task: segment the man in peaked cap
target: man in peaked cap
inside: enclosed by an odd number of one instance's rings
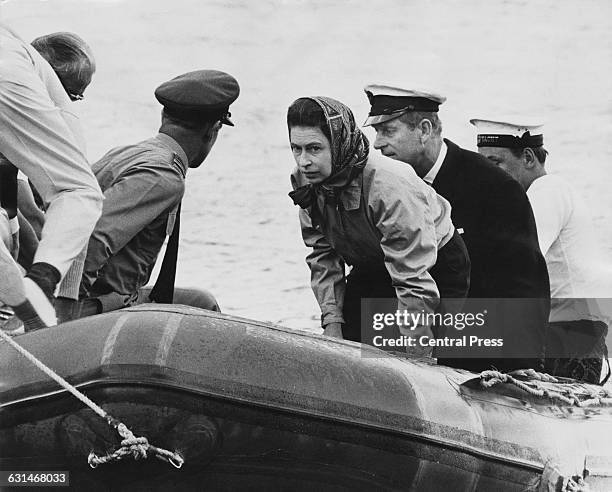
[[[597,303],[597,297],[610,297],[609,285],[607,291],[602,283],[609,276],[602,274],[603,256],[598,247],[590,214],[587,208],[570,184],[558,175],[548,174],[545,165],[548,153],[544,147],[543,125],[538,122],[525,123],[525,119],[502,118],[498,119],[473,119],[469,121],[477,128],[477,144],[479,152],[518,181],[526,192],[532,206],[537,226],[540,249],[546,261],[550,278],[551,300],[550,322],[546,343],[546,371],[556,376],[569,377],[597,384],[600,380],[603,358],[606,352],[605,337],[608,330],[605,316]]]
[[[387,156],[410,164],[421,177],[452,204],[451,216],[457,230],[461,232],[471,260],[469,299],[497,299],[488,303],[487,324],[503,335],[505,356],[495,357],[448,359],[441,362],[449,365],[475,370],[489,369],[492,365],[501,370],[510,370],[519,367],[542,368],[544,336],[550,308],[549,280],[545,262],[539,248],[534,217],[525,192],[516,181],[481,155],[462,149],[449,140],[442,138],[442,125],[438,115],[439,106],[446,101],[444,97],[428,91],[409,90],[382,85],[370,85],[364,88],[372,107],[364,126],[372,126],[376,132],[374,147]],[[476,301],[472,301],[471,308],[476,308]]]
[[[93,171],[105,196],[103,212],[89,241],[81,285],[81,300],[71,317],[79,317],[117,309],[141,302],[156,302],[186,304],[218,311],[216,300],[209,293],[190,289],[174,289],[180,216],[180,205],[184,192],[187,169],[199,167],[212,149],[222,125],[234,126],[230,118],[229,107],[239,96],[239,84],[230,74],[213,70],[200,70],[181,75],[160,85],[155,92],[155,97],[163,106],[161,128],[156,136],[139,143],[113,149],[94,164]],[[152,290],[141,289],[148,281],[159,252],[167,235],[170,237],[158,279]]]

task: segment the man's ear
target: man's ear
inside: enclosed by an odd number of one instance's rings
[[[535,165],[537,163],[537,159],[535,155],[535,154],[531,148],[525,148],[523,151],[524,167],[527,169],[532,169]]]
[[[211,122],[207,123],[199,132],[203,141],[207,142],[215,138],[217,134],[223,126],[221,120],[210,123]]]
[[[421,139],[424,144],[432,135],[433,133],[433,126],[430,120],[428,119],[423,119],[419,124],[419,128],[421,131]]]

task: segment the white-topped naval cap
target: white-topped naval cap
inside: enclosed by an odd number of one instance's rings
[[[488,134],[509,135],[518,137],[522,137],[525,132],[529,131],[531,135],[536,135],[543,134],[543,123],[534,119],[528,119],[522,118],[520,119],[504,117],[506,118],[493,119],[475,118],[469,120],[471,124],[475,126],[479,134]]]
[[[543,123],[535,119],[521,118],[472,118],[469,122],[477,128],[477,147],[498,147],[515,148],[538,147],[543,145]]]
[[[406,89],[394,86],[379,84],[369,84],[364,87],[365,93],[369,92],[374,96],[383,95],[397,97],[410,97],[430,99],[439,105],[446,101],[446,97],[434,92],[422,89]]]
[[[437,112],[440,104],[446,102],[446,97],[431,91],[416,89],[406,89],[394,86],[379,84],[368,84],[364,89],[371,105],[370,111],[364,126],[372,125],[384,122],[396,118],[409,111],[420,111]]]

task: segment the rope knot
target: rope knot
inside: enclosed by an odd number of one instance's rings
[[[147,452],[149,448],[149,444],[146,437],[135,437],[131,438],[128,438],[121,441],[121,447],[127,450],[132,455],[135,460],[147,458]]]
[[[482,371],[480,375],[481,383],[482,387],[488,388],[493,386],[498,383],[504,383],[508,381],[511,377],[506,374],[496,371],[492,370]]]
[[[115,451],[104,456],[98,456],[92,451],[88,458],[88,464],[95,469],[98,465],[120,460],[127,456],[131,456],[136,460],[147,459],[150,455],[167,462],[171,464],[176,468],[181,468],[184,462],[183,458],[178,453],[159,448],[151,445],[146,437],[136,437],[123,423],[119,422],[115,426],[118,432],[122,438],[120,447]]]

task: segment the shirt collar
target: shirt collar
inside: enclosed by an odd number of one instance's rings
[[[183,170],[186,173],[188,166],[188,160],[187,156],[185,152],[179,144],[173,138],[166,134],[162,133],[158,133],[158,135],[154,138],[165,146],[169,148],[177,156]]]
[[[426,182],[431,185],[435,179],[439,171],[446,156],[448,148],[445,142],[443,140],[441,147],[438,157],[435,163],[423,179]]]

